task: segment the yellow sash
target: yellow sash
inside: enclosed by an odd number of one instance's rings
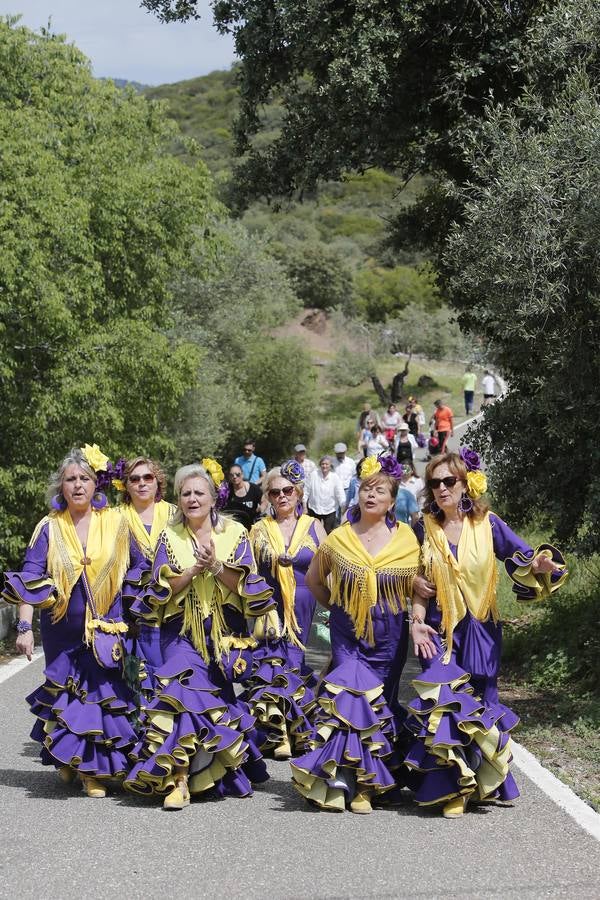
[[[381,607],[386,603],[394,615],[406,607],[406,597],[411,594],[413,578],[418,573],[419,555],[419,544],[411,528],[401,522],[397,524],[389,542],[375,557],[370,555],[355,533],[350,523],[346,522],[330,534],[317,552],[320,565],[321,581],[326,584],[327,568],[331,573],[331,603],[342,606],[353,622],[356,637],[373,645],[374,639],[371,609],[379,602]]]
[[[139,515],[132,504],[123,504],[119,508],[126,520],[130,531],[144,556],[148,559],[152,558],[160,534],[165,528],[169,519],[176,509],[173,505],[162,500],[154,504],[152,527],[149,534]]]
[[[203,624],[204,620],[211,616],[211,639],[213,644],[215,659],[219,661],[223,653],[229,651],[234,644],[228,634],[222,607],[224,602],[232,599],[235,595],[207,571],[194,576],[188,587],[173,598],[175,602],[184,600],[184,613],[181,634],[189,633],[193,644],[206,662],[210,661]],[[196,562],[193,551],[195,537],[186,524],[181,523],[164,529],[164,539],[170,563],[180,570],[193,566]],[[234,563],[235,551],[241,540],[246,534],[245,528],[237,523],[228,520],[225,530],[220,533],[212,532],[211,536],[214,543],[217,559],[224,563]],[[162,566],[160,580],[175,576],[176,572]],[[248,638],[246,642],[249,646],[253,642]]]
[[[426,577],[436,584],[437,602],[442,614],[442,632],[446,650],[444,661],[449,662],[452,646],[453,630],[466,614],[467,608],[479,621],[486,621],[491,614],[494,622],[498,621],[496,594],[498,574],[494,551],[492,529],[488,512],[481,520],[465,517],[458,545],[458,560],[454,557],[442,526],[430,515],[424,515],[425,537],[422,547],[422,558]]]
[[[282,635],[291,643],[303,649],[305,649],[296,636],[301,630],[296,618],[294,606],[295,602],[296,582],[293,566],[284,566],[279,563],[279,557],[286,553],[283,535],[279,526],[274,518],[270,517],[259,520],[251,529],[250,537],[257,561],[269,564],[273,578],[277,580],[281,591],[284,614],[284,619]],[[316,553],[317,547],[308,530],[315,521],[313,517],[303,514],[298,518],[287,552],[288,557],[294,557],[302,548],[307,547]]]
[[[51,617],[55,623],[64,617],[73,588],[84,571],[84,558],[86,578],[98,615],[106,615],[122,585],[123,579],[129,563],[129,537],[127,524],[119,511],[114,509],[92,510],[85,553],[68,510],[50,514],[47,519],[49,526],[48,572],[57,589],[57,600]],[[89,625],[90,616],[86,616],[86,629]]]

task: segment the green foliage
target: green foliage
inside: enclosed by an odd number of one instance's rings
[[[271,245],[271,252],[282,264],[296,292],[306,307],[326,309],[341,306],[351,309],[353,300],[352,276],[343,259],[338,253],[324,245],[317,243],[299,241],[286,243],[277,242]]]
[[[415,353],[430,359],[464,359],[468,357],[470,349],[468,340],[463,337],[456,321],[456,316],[445,306],[425,311],[421,305],[411,304],[396,313],[385,322],[382,338],[393,352]]]
[[[60,38],[35,34],[2,20],[0,30],[0,402],[6,413],[0,438],[0,566],[16,561],[34,522],[43,509],[44,484],[51,470],[73,444],[97,441],[108,454],[145,451],[162,453],[174,447],[170,432],[174,411],[196,366],[196,350],[184,341],[169,341],[162,331],[169,321],[175,274],[189,269],[193,250],[202,244],[204,257],[209,262],[214,242],[207,217],[214,208],[207,171],[200,162],[183,166],[166,152],[175,138],[175,130],[160,108],[131,91],[119,91],[110,83],[93,80],[86,58]]]
[[[404,266],[397,266],[393,268],[374,267],[363,269],[355,274],[354,285],[356,296],[356,311],[367,319],[374,322],[383,320],[408,306],[420,308],[421,318],[425,319],[428,313],[441,305],[435,276],[430,267],[415,268]]]

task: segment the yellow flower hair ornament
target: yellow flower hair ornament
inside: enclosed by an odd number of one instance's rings
[[[381,471],[381,463],[377,457],[372,456],[365,459],[360,468],[360,479],[364,480],[369,478]]]
[[[218,488],[224,480],[224,473],[220,464],[215,460],[211,458],[203,458],[201,462],[203,467],[211,477],[216,487]]]
[[[97,444],[90,445],[85,443],[84,447],[80,448],[81,452],[85,458],[88,464],[95,472],[102,471],[106,471],[109,460],[109,457],[102,452]]]
[[[487,479],[485,474],[480,471],[469,471],[466,478],[467,486],[467,495],[473,500],[475,500],[482,496],[487,490]]]

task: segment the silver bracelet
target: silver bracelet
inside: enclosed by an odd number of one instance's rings
[[[215,564],[208,570],[213,577],[217,577],[223,573],[224,567],[223,563],[220,560],[216,560]]]

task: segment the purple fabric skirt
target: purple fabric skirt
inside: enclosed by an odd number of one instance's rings
[[[294,753],[302,752],[307,749],[309,739],[315,734],[309,718],[316,705],[313,691],[310,685],[314,680],[312,670],[308,669],[306,674],[302,673],[304,654],[302,650],[282,639],[274,642],[264,643],[253,654],[253,670],[244,698],[249,703],[252,714],[256,717],[261,750],[266,751],[278,746],[288,737]]]
[[[165,661],[155,672],[158,692],[145,711],[143,736],[133,752],[137,762],[124,784],[135,793],[165,795],[174,788],[176,769],[183,766],[189,770],[188,784],[191,794],[209,793],[218,796],[247,796],[252,794],[252,784],[267,780],[266,768],[258,747],[254,719],[244,702],[236,698],[232,684],[227,682],[216,664],[207,665],[187,638],[178,636],[164,644]]]
[[[412,772],[410,783],[414,789],[416,801],[423,805],[443,803],[458,796],[486,799],[511,800],[520,795],[508,768],[511,759],[510,746],[510,732],[518,723],[518,717],[498,699],[497,680],[501,649],[501,625],[489,620],[483,623],[468,613],[454,631],[451,659],[447,665],[442,662],[444,651],[439,636],[434,637],[439,653],[433,660],[422,660],[423,673],[411,682],[418,694],[409,706],[410,716],[406,723],[414,738],[404,762]],[[440,613],[435,607],[427,616],[427,623],[439,629]]]

